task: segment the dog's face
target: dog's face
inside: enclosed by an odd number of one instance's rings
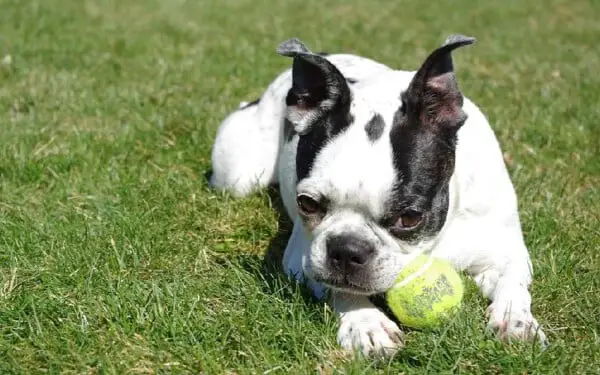
[[[462,106],[463,98],[456,84],[452,66],[451,50],[472,43],[472,38],[454,37],[432,53],[413,77],[408,88],[399,86],[396,94],[381,100],[380,95],[372,95],[378,88],[358,83],[352,84],[326,59],[310,52],[298,41],[289,41],[280,47],[280,53],[293,57],[293,85],[286,99],[288,107],[285,130],[288,141],[297,142],[296,165],[297,182],[296,193],[298,212],[311,239],[311,249],[304,257],[304,271],[310,277],[331,287],[355,293],[371,294],[385,291],[392,285],[399,271],[414,254],[429,251],[445,222],[449,204],[449,182],[454,169],[456,133],[466,119]]]

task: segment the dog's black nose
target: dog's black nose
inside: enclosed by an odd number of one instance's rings
[[[370,243],[354,236],[342,235],[328,237],[326,241],[328,262],[331,266],[340,270],[341,271],[349,272],[363,267],[369,262],[375,252],[375,247]]]

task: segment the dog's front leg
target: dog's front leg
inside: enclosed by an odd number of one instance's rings
[[[532,279],[532,269],[526,248],[520,239],[520,234],[507,232],[503,242],[499,241],[497,243],[507,243],[506,239],[515,239],[510,243],[511,255],[505,258],[507,262],[494,262],[473,273],[474,279],[484,295],[491,299],[487,312],[489,317],[488,328],[498,333],[500,338],[506,340],[514,339],[523,340],[530,340],[537,339],[544,347],[547,342],[546,337],[531,311],[531,296],[528,289]],[[504,249],[494,249],[497,253]]]
[[[489,317],[488,328],[498,333],[499,337],[505,340],[516,339],[526,341],[536,339],[545,346],[547,342],[546,338],[537,321],[533,316],[531,310],[531,296],[528,288],[530,277],[529,270],[516,271],[506,270],[502,273],[494,269],[490,269],[475,275],[475,280],[482,290],[491,300],[487,312]]]
[[[333,308],[340,316],[340,326],[337,337],[338,343],[345,349],[351,351],[357,350],[364,355],[389,355],[395,353],[403,344],[403,334],[397,324],[392,321],[380,310],[372,304],[366,296],[346,293],[336,291],[331,294],[331,304]]]
[[[283,267],[284,271],[288,276],[292,277],[301,282],[306,282],[307,286],[312,290],[315,297],[321,299],[326,295],[326,288],[321,284],[305,278],[303,267],[303,258],[310,248],[310,243],[306,236],[302,222],[299,218],[296,218],[290,238],[284,252],[283,263]]]

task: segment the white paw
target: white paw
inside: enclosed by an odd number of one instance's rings
[[[547,344],[547,340],[545,335],[537,321],[530,312],[530,308],[511,303],[500,303],[494,302],[489,306],[487,311],[489,318],[488,325],[488,329],[496,332],[500,339],[507,341],[514,339],[526,341],[538,340],[544,348]]]
[[[382,312],[376,308],[364,308],[347,312],[341,315],[341,323],[338,333],[337,339],[339,344],[345,349],[349,351],[353,351],[357,350],[362,354],[366,356],[371,355],[390,355],[396,352],[399,348],[403,346],[403,334],[399,327]]]

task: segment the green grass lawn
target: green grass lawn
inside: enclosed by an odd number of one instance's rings
[[[240,0],[128,0],[0,0],[0,374],[53,373],[336,373],[539,373],[600,373],[600,22],[600,1],[424,1]],[[346,358],[336,347],[336,317],[325,305],[309,301],[301,289],[266,271],[262,261],[267,250],[282,250],[289,225],[272,209],[278,205],[266,191],[240,201],[209,190],[203,174],[210,168],[210,149],[219,121],[242,100],[252,100],[291,61],[274,53],[278,42],[297,35],[315,50],[357,52],[398,68],[416,69],[429,51],[454,32],[477,36],[478,44],[454,56],[462,91],[482,107],[499,137],[519,196],[523,225],[536,272],[533,288],[534,310],[552,344],[544,353],[528,344],[503,345],[484,330],[486,302],[469,283],[463,313],[445,329],[436,333],[408,332],[406,348],[390,360],[376,361]]]

